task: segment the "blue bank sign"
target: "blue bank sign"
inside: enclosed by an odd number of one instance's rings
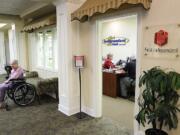
[[[128,44],[130,40],[128,38],[122,37],[115,37],[111,36],[103,40],[103,44],[107,45],[108,46],[123,46]]]

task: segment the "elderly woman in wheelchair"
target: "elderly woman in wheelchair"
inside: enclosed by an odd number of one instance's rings
[[[26,82],[23,76],[24,72],[22,68],[18,66],[18,61],[16,60],[14,60],[9,68],[6,67],[5,69],[8,70],[12,70],[6,72],[11,74],[9,75],[8,75],[7,79],[4,83],[0,84],[0,109],[5,108],[7,109],[8,106],[7,105],[5,102],[8,97],[14,101],[15,103],[16,104],[20,106],[25,106],[30,104],[35,100],[36,94],[35,88],[30,84],[26,83]]]

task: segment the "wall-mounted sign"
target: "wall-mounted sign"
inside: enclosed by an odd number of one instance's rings
[[[84,68],[84,58],[85,60],[84,56],[74,56],[74,61],[76,69],[77,68]]]
[[[180,36],[180,27],[177,25],[165,25],[163,26],[153,26],[147,27],[145,28],[144,37],[144,55],[148,57],[166,58],[178,58],[180,55]]]
[[[119,37],[111,36],[103,40],[103,44],[107,45],[108,46],[123,46],[128,44],[130,40],[128,38],[124,37]]]
[[[155,33],[154,42],[155,44],[161,47],[162,46],[166,45],[168,42],[168,32],[164,31],[165,30],[161,30]]]

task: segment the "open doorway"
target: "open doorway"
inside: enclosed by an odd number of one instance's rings
[[[99,42],[100,47],[101,45],[102,63],[102,93],[103,91],[102,98],[102,113],[104,117],[108,117],[122,124],[129,129],[133,130],[135,98],[136,70],[137,46],[137,41],[138,37],[137,30],[137,15],[128,16],[110,19],[100,21],[98,25],[99,37],[98,36]]]

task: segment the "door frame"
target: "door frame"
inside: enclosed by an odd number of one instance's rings
[[[103,86],[102,79],[102,48],[100,44],[101,40],[100,39],[100,32],[99,32],[101,25],[102,22],[107,21],[113,19],[121,18],[130,16],[134,16],[134,14],[137,18],[137,51],[136,58],[137,56],[136,73],[136,78],[139,78],[141,71],[141,54],[142,46],[141,48],[142,42],[141,44],[142,38],[141,40],[142,32],[142,16],[140,11],[136,11],[136,12],[129,13],[125,13],[118,15],[107,17],[106,17],[99,19],[96,20],[96,46],[94,49],[94,53],[95,53],[94,57],[96,58],[94,63],[97,67],[96,66],[96,71],[98,71],[98,72],[95,77],[96,78],[94,83],[96,84],[94,86],[99,90],[100,90],[97,95],[99,97],[95,98],[97,99],[96,103],[100,103],[96,106],[96,108],[99,112],[100,116],[102,116],[102,84]],[[134,117],[138,113],[139,109],[138,102],[138,98],[140,94],[140,90],[138,86],[139,82],[139,79],[136,79],[135,99],[134,112]],[[136,120],[134,119],[134,135],[138,135],[138,134],[140,130],[140,126]]]

